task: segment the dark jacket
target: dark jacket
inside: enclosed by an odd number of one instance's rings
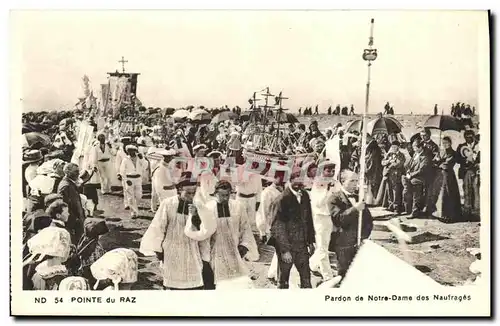
[[[406,166],[406,170],[409,175],[410,173],[410,180],[412,184],[424,184],[426,180],[429,170],[431,162],[430,163],[429,156],[424,152],[419,153],[421,154],[416,159],[415,156],[416,154],[411,158]]]
[[[336,238],[335,243],[336,246],[343,247],[353,246],[357,244],[359,215],[359,211],[355,208],[354,208],[346,194],[342,190],[333,192],[329,195],[328,204],[333,224],[340,229],[334,236]],[[368,238],[373,228],[373,219],[369,210],[366,207],[363,211],[362,226],[362,239]]]
[[[74,182],[66,177],[64,177],[59,184],[57,192],[58,194],[62,195],[64,202],[68,205],[69,217],[67,224],[68,226],[72,226],[78,221],[83,222],[86,216],[81,202],[80,193],[78,188]]]
[[[289,252],[293,250],[301,250],[314,243],[315,239],[314,229],[313,225],[310,198],[306,191],[302,191],[301,203],[299,204],[296,197],[287,186],[285,189],[275,201],[273,207],[274,221],[271,228],[271,232],[275,245],[276,249],[282,253]]]

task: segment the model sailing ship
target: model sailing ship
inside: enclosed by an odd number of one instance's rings
[[[283,100],[290,99],[283,96],[282,92],[277,95],[273,95],[270,91],[269,87],[258,92],[254,92],[252,98],[248,100],[251,105],[249,112],[249,124],[244,132],[243,138],[245,150],[245,157],[253,161],[269,163],[276,162],[286,166],[291,162],[296,163],[311,155],[299,152],[299,143],[285,126],[291,123],[298,123],[297,119],[292,113],[287,113],[288,109],[283,109]],[[261,99],[265,105],[256,105]],[[274,100],[274,105],[270,105],[270,98]],[[257,95],[263,96],[263,99],[257,98]]]

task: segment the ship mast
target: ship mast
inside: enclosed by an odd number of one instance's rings
[[[268,105],[269,97],[274,97],[274,95],[270,93],[269,88],[270,87],[267,87],[263,90],[267,91],[261,95],[265,97],[265,105],[261,108],[265,109],[263,110],[264,116],[264,130],[267,124],[268,113],[269,109],[274,108],[274,106],[270,106]]]
[[[284,113],[285,109],[282,108],[282,103],[284,99],[289,99],[287,98],[282,96],[282,90],[279,94],[279,96],[275,97],[276,101],[276,105],[279,105],[279,108],[277,110],[277,120],[278,124],[276,142],[274,143],[278,146],[277,148],[279,152],[281,145],[281,134],[280,136],[281,119],[283,114],[286,118],[286,114]]]

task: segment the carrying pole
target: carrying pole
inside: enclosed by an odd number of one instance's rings
[[[373,48],[373,40],[374,20],[372,17],[370,27],[369,48],[364,50],[363,59],[368,62],[367,68],[368,68],[366,88],[365,104],[362,121],[363,125],[361,139],[361,154],[360,163],[359,186],[359,200],[360,202],[365,200],[365,189],[366,151],[367,126],[366,119],[368,113],[369,103],[369,96],[371,76],[371,66],[372,62],[377,58],[377,50]],[[357,242],[358,248],[361,244],[362,232],[363,211],[359,211],[359,216],[358,228],[357,237]]]

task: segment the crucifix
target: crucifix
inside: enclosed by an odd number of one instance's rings
[[[122,59],[119,61],[118,62],[122,63],[122,72],[125,73],[125,69],[124,64],[129,62],[127,61],[129,60],[124,60],[124,58],[122,55]]]

